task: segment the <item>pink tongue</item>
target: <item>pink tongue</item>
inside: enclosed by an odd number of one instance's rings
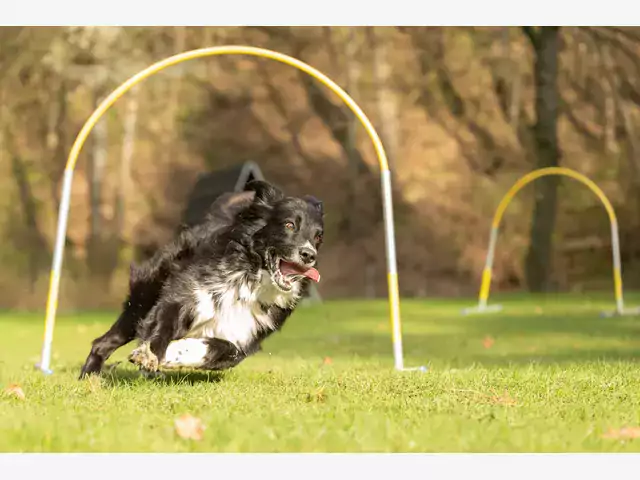
[[[280,270],[283,275],[297,275],[295,274],[303,275],[308,278],[318,283],[320,279],[320,275],[317,269],[313,268],[310,268],[306,270],[304,268],[292,263],[281,261],[280,266]]]

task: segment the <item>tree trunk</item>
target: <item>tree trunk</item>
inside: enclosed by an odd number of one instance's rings
[[[42,231],[38,218],[37,200],[33,190],[29,176],[28,166],[12,142],[13,134],[9,117],[9,112],[6,91],[0,88],[0,165],[4,160],[4,155],[11,160],[11,173],[14,183],[17,188],[19,201],[24,221],[23,229],[24,237],[18,238],[18,242],[23,238],[27,240],[21,245],[28,253],[29,286],[31,293],[33,293],[41,272],[47,267],[50,257],[50,252],[46,238]]]
[[[348,131],[347,154],[350,174],[346,205],[351,207],[344,209],[344,226],[348,239],[357,238],[357,233],[361,226],[363,219],[360,213],[362,197],[358,194],[362,173],[358,166],[359,157],[358,142],[358,131],[361,126],[358,119],[352,114],[348,124]],[[345,64],[347,92],[354,98],[359,98],[362,73],[360,61],[358,57],[361,53],[361,40],[355,27],[346,27]],[[376,294],[376,259],[371,256],[369,249],[365,249],[364,254],[365,267],[363,271],[364,294],[366,298],[375,298]]]
[[[617,119],[616,98],[614,66],[611,57],[609,49],[607,45],[603,45],[600,49],[602,76],[602,80],[601,84],[604,92],[603,119],[604,123],[603,127],[603,146],[607,154],[617,154],[619,151],[616,136]]]
[[[20,203],[25,223],[24,227],[27,241],[25,246],[28,252],[29,276],[29,284],[31,293],[35,292],[35,286],[39,278],[41,271],[45,269],[49,258],[47,243],[38,223],[38,215],[36,201],[28,175],[27,166],[23,160],[17,153],[13,153],[12,158],[12,172],[14,180],[18,188]]]
[[[131,163],[134,152],[136,136],[136,127],[138,115],[138,87],[129,92],[124,121],[124,128],[122,148],[120,163],[119,181],[116,187],[115,216],[115,236],[122,242],[125,220],[125,203],[129,188],[131,172]]]
[[[105,220],[102,213],[102,203],[105,169],[108,152],[108,132],[107,117],[103,117],[96,124],[94,128],[90,156],[89,154],[87,172],[89,179],[89,206],[90,210],[89,227],[87,243],[87,267],[92,280],[101,288],[109,289],[105,270],[106,252],[105,246],[107,234],[105,230]],[[101,100],[100,88],[97,89],[95,102],[97,106]]]
[[[560,155],[557,134],[559,95],[557,87],[559,36],[559,27],[540,27],[537,31],[532,27],[522,27],[530,40],[535,52],[534,74],[536,90],[535,102],[536,122],[534,126],[534,134],[536,150],[536,168],[554,167],[559,164]],[[526,257],[526,282],[531,292],[542,292],[550,290],[550,267],[552,259],[553,233],[557,210],[557,195],[558,177],[542,177],[535,185],[535,201],[530,233],[530,245]]]
[[[523,82],[523,76],[521,70],[521,64],[517,54],[512,53],[511,27],[504,27],[503,38],[504,57],[506,58],[510,77],[508,81],[510,87],[509,92],[509,98],[507,115],[509,123],[517,133],[521,113]]]
[[[393,171],[394,163],[400,141],[399,136],[400,131],[399,122],[398,102],[392,84],[392,68],[391,59],[392,51],[387,44],[388,40],[379,27],[369,27],[367,31],[369,35],[370,44],[374,51],[373,73],[378,117],[382,140],[386,149],[391,170]]]
[[[67,125],[67,85],[65,79],[60,79],[59,84],[51,100],[49,112],[48,132],[46,142],[47,152],[51,163],[50,170],[50,193],[53,205],[52,210],[57,213],[60,201],[60,184],[66,164],[67,145],[65,135],[65,128]]]
[[[101,237],[103,233],[103,219],[101,210],[102,194],[104,175],[107,157],[107,119],[106,117],[97,122],[94,128],[93,148],[90,156],[89,165],[90,185],[89,189],[90,201],[90,236],[97,238]]]
[[[348,180],[349,184],[346,190],[347,199],[345,203],[348,207],[343,210],[343,217],[339,227],[346,233],[347,238],[352,238],[355,232],[354,222],[356,222],[358,206],[357,201],[357,185],[359,181],[360,171],[358,167],[358,130],[360,126],[358,120],[355,116],[351,116],[348,121],[347,159],[349,168],[349,176]],[[351,27],[346,27],[344,42],[345,42],[345,72],[346,76],[345,83],[347,92],[353,97],[357,98],[359,94],[359,85],[361,77],[361,68],[360,63],[357,57],[359,53],[359,46],[356,28]]]

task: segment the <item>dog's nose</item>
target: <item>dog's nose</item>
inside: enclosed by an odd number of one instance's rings
[[[306,247],[302,247],[299,252],[301,259],[304,263],[308,265],[314,263],[316,259],[316,251],[310,248]]]

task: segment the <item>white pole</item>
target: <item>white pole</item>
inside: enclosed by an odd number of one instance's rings
[[[484,272],[492,272],[493,265],[496,245],[498,236],[498,227],[492,226],[490,234],[490,238],[488,252],[486,259]],[[479,304],[479,308],[482,309],[486,308],[488,299],[487,297],[489,285],[484,285],[485,292],[481,296]]]
[[[622,315],[624,311],[623,295],[621,285],[621,258],[619,236],[617,222],[613,221],[611,223],[612,247],[614,270],[614,282],[616,298],[616,307],[618,314]]]
[[[386,169],[381,172],[381,176],[383,200],[383,211],[385,231],[387,266],[387,270],[390,294],[390,301],[392,328],[392,333],[395,367],[398,371],[404,369],[401,327],[400,323],[399,294],[397,268],[395,236],[394,228],[391,175],[389,170]]]
[[[52,373],[50,368],[51,364],[52,346],[54,327],[54,321],[56,313],[59,287],[65,243],[73,175],[74,169],[65,169],[64,173],[60,204],[58,215],[58,222],[50,281],[50,294],[48,299],[45,323],[45,331],[41,355],[41,360],[37,367],[46,374]]]

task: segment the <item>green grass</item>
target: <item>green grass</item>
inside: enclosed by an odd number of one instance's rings
[[[640,441],[602,438],[606,430],[640,425],[640,317],[599,318],[600,309],[613,306],[608,295],[596,301],[578,297],[529,301],[514,297],[505,302],[504,312],[482,316],[461,316],[460,309],[474,302],[403,301],[402,310],[405,354],[407,366],[429,365],[427,373],[394,371],[386,302],[334,302],[297,311],[282,332],[268,340],[263,351],[224,375],[176,372],[163,380],[143,380],[125,361],[98,381],[80,382],[75,379],[93,338],[103,332],[115,315],[103,313],[59,316],[54,343],[54,375],[46,377],[34,370],[42,339],[42,315],[7,313],[0,315],[0,451],[39,452],[95,451],[174,452],[279,452],[302,451],[356,452],[493,451],[640,451]],[[185,412],[200,418],[206,427],[202,441],[184,440],[175,434],[174,420]],[[12,382],[21,385],[26,397],[24,401],[1,392]],[[124,360],[132,345],[119,350],[111,361]],[[489,335],[495,341],[488,349],[482,343]]]

